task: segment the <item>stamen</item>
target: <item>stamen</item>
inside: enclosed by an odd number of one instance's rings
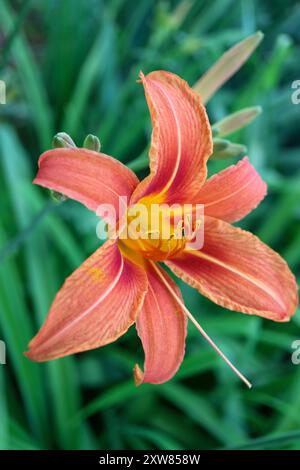
[[[188,318],[189,318],[199,331],[202,335],[229,366],[242,381],[251,389],[252,385],[242,373],[238,371],[238,370],[212,340],[201,326],[194,317],[189,311],[173,289],[166,280],[159,269],[153,261],[149,261],[173,297],[183,310]]]

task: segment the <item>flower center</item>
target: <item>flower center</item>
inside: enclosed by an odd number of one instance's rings
[[[145,197],[136,204],[128,208],[126,215],[126,225],[120,234],[120,238],[127,247],[137,252],[146,258],[157,261],[162,261],[175,256],[184,249],[186,242],[184,234],[181,211],[178,211],[178,207],[170,206],[166,204],[160,204],[154,203],[152,199]]]

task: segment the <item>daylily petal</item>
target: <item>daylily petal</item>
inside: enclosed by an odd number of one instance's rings
[[[256,207],[266,195],[267,189],[266,185],[249,161],[247,156],[235,165],[229,167],[217,174],[211,177],[203,186],[197,196],[197,201],[204,205],[204,214],[210,216],[230,222],[234,222],[243,218]]]
[[[141,339],[145,353],[144,374],[137,364],[135,367],[134,373],[137,386],[143,382],[158,383],[162,383],[170,379],[177,371],[183,359],[185,348],[186,327],[187,323],[186,316],[180,307],[149,263],[147,264],[148,284],[148,291],[145,297],[144,303],[142,308],[138,315],[136,324],[138,333]],[[162,269],[157,266],[176,294],[181,297],[179,289],[167,273]]]
[[[31,341],[27,355],[31,359],[37,361],[44,361],[99,347],[112,342],[125,333],[130,326],[135,322],[137,314],[141,307],[147,288],[147,277],[144,270],[121,254],[116,240],[109,240],[82,264],[66,281],[54,300],[47,318],[37,336]]]
[[[204,245],[201,251],[190,251],[186,252],[176,259],[166,262],[173,272],[189,284],[216,303],[231,310],[235,310],[250,314],[254,314],[277,321],[288,321],[293,314],[298,304],[297,285],[294,277],[284,260],[275,252],[250,233],[232,226],[225,222],[209,217],[205,217],[204,228],[205,232]]]
[[[129,198],[138,183],[138,179],[132,171],[115,159],[104,154],[85,149],[76,148],[72,149],[59,148],[45,152],[39,159],[39,170],[34,182],[39,185],[59,192],[82,203],[95,212],[100,204],[111,204],[115,209],[118,218],[119,213],[119,196],[126,196]]]
[[[209,156],[212,152],[212,142],[211,131],[206,112],[197,93],[192,90],[184,80],[171,73],[163,71],[156,71],[144,76],[141,72],[141,77],[150,111],[153,129],[151,147],[149,152],[151,173],[138,187],[133,196],[134,203],[143,196],[160,194],[160,199],[169,203],[189,202],[190,198],[197,193],[204,182],[207,174],[206,163]]]

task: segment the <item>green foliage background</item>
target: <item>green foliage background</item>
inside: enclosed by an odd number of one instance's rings
[[[160,386],[144,385],[136,389],[131,375],[134,362],[143,363],[143,353],[134,329],[116,343],[97,350],[45,364],[33,364],[21,354],[43,321],[50,303],[65,277],[97,247],[98,241],[95,235],[95,216],[75,202],[53,203],[48,192],[32,185],[39,153],[51,147],[52,135],[61,130],[70,133],[79,146],[88,132],[100,136],[103,151],[125,162],[131,162],[143,152],[150,138],[151,127],[142,87],[135,82],[140,68],[145,72],[161,68],[177,73],[193,84],[210,65],[230,46],[259,29],[265,33],[265,40],[241,71],[209,101],[208,112],[212,123],[244,106],[263,105],[264,112],[254,123],[236,135],[234,141],[246,144],[251,160],[269,184],[269,197],[242,223],[285,257],[294,271],[300,274],[300,154],[299,131],[300,107],[291,103],[291,82],[300,78],[300,6],[297,1],[222,0],[198,1],[60,0],[26,1],[0,0],[0,78],[7,83],[7,105],[0,105],[0,182],[1,186],[0,257],[0,338],[7,344],[7,365],[0,365],[0,449],[214,449],[219,448],[300,449],[300,367],[291,363],[292,342],[300,337],[300,312],[287,324],[277,324],[225,310],[214,305],[186,286],[181,288],[188,306],[218,344],[254,384],[253,390],[247,390],[191,326],[188,337],[186,359],[174,380]],[[211,163],[210,171],[214,172],[233,162]],[[133,165],[143,177],[148,170],[142,165]]]

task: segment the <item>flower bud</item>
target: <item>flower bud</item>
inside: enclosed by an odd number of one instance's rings
[[[97,136],[95,136],[91,134],[90,134],[85,138],[84,142],[83,147],[93,151],[100,152],[101,148],[101,144],[100,141]]]
[[[247,152],[247,147],[243,145],[239,144],[232,143],[228,140],[215,138],[213,141],[214,145],[213,149],[213,153],[210,158],[212,159],[216,159],[237,158],[241,156],[244,156]]]
[[[228,135],[240,129],[245,127],[249,124],[260,114],[261,114],[262,110],[260,106],[251,107],[245,108],[237,112],[233,113],[221,120],[214,124],[212,128],[214,136],[223,137]]]
[[[219,60],[199,79],[193,87],[195,91],[199,93],[204,104],[215,94],[217,90],[233,76],[248,59],[263,39],[263,34],[259,31],[254,34],[246,38],[225,52]]]
[[[74,142],[70,136],[66,133],[64,132],[60,132],[55,135],[52,142],[53,148],[75,148],[76,146]],[[55,202],[62,202],[67,201],[68,197],[56,191],[50,189],[50,193],[52,198]]]
[[[67,200],[68,198],[68,197],[56,191],[52,190],[50,190],[50,192],[52,199],[56,202],[63,202]]]
[[[52,142],[53,148],[75,148],[76,146],[74,142],[70,136],[66,133],[64,132],[60,132],[55,135]]]

